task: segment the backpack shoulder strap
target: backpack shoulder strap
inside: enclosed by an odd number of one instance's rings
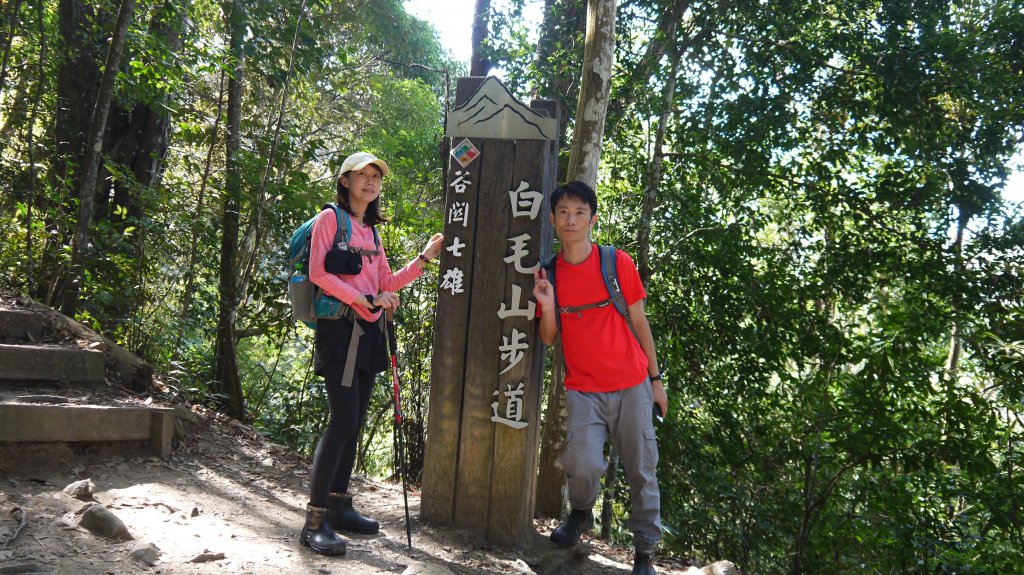
[[[331,208],[335,214],[337,222],[336,232],[334,240],[334,245],[338,245],[347,246],[348,241],[351,236],[351,221],[347,212],[332,202],[323,205],[321,210]],[[344,218],[344,229],[341,225]]]
[[[375,245],[379,251],[381,248],[381,243],[379,234],[377,228],[374,226],[370,226],[373,233]]]
[[[600,264],[602,273],[602,277],[611,300],[617,311],[625,318],[629,319],[629,312],[619,284],[617,270],[617,258],[616,249],[612,246],[599,246]]]
[[[613,246],[599,246],[600,263],[603,279],[611,301],[620,315],[622,315],[630,329],[636,336],[630,317],[630,313],[618,280],[617,267],[617,249]]]

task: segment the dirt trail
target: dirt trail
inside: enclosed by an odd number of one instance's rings
[[[111,455],[98,448],[75,454],[68,447],[18,447],[16,468],[0,473],[0,542],[14,534],[24,514],[25,526],[7,549],[0,550],[0,575],[35,573],[78,575],[133,573],[214,574],[234,573],[278,575],[287,573],[364,574],[402,573],[416,562],[443,566],[456,574],[491,575],[548,573],[623,574],[631,572],[627,550],[591,541],[586,558],[553,548],[545,539],[554,522],[538,522],[536,539],[526,551],[488,546],[461,530],[437,529],[419,524],[419,492],[411,491],[409,499],[413,521],[413,549],[407,548],[401,485],[354,479],[357,509],[382,522],[379,536],[347,535],[348,553],[340,558],[322,558],[297,545],[297,534],[302,525],[307,496],[309,461],[279,446],[268,443],[248,427],[212,414],[201,419],[167,462],[142,452],[135,456]],[[125,523],[134,540],[123,542],[101,538],[78,526],[75,512],[88,504],[61,492],[66,485],[88,478],[96,485],[94,500],[108,508]],[[160,557],[152,567],[131,557],[133,551],[143,550],[148,543],[156,547]],[[658,573],[684,573],[683,567],[662,559]]]

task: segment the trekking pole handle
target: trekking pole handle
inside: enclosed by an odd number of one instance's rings
[[[390,353],[392,358],[396,358],[398,350],[397,349],[397,343],[395,330],[394,309],[387,309],[384,313],[386,328],[386,334]]]

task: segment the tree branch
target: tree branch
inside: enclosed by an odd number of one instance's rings
[[[712,28],[711,32],[733,39],[756,44],[765,44],[777,49],[789,52],[796,52],[797,48],[788,42],[781,41],[768,38],[752,38],[729,33],[717,28]],[[818,58],[810,57],[811,61],[822,67],[832,69],[846,74],[869,77],[879,76],[874,73],[860,70],[838,67]]]

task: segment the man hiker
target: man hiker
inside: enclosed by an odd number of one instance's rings
[[[661,380],[652,333],[644,312],[645,291],[631,256],[614,249],[614,268],[619,288],[613,290],[602,266],[601,248],[591,242],[590,233],[597,220],[596,192],[584,182],[575,181],[555,189],[551,196],[551,221],[562,248],[553,261],[535,272],[534,296],[540,308],[540,338],[549,346],[560,331],[566,367],[567,445],[560,461],[567,474],[571,513],[550,535],[550,541],[561,547],[572,547],[593,522],[592,510],[599,493],[600,479],[606,468],[603,445],[610,437],[621,458],[630,487],[632,512],[627,526],[633,532],[635,549],[633,574],[654,575],[653,553],[661,537],[660,494],[656,477],[658,450],[652,416],[656,404],[662,414],[667,413],[667,397]],[[626,307],[621,311],[613,303],[611,291],[620,291]]]

